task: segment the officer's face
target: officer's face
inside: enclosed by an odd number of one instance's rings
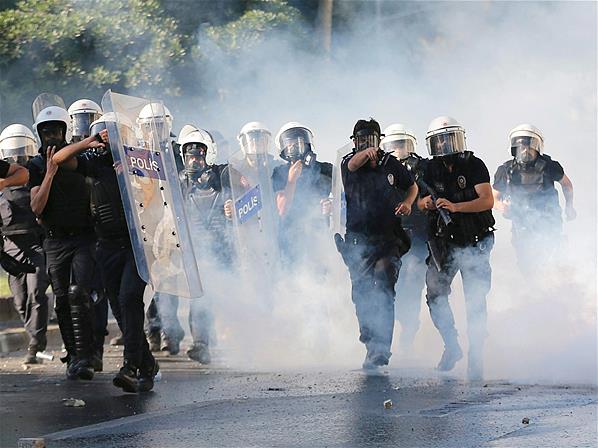
[[[529,137],[521,137],[514,140],[512,144],[515,149],[515,156],[517,160],[522,163],[528,163],[534,161],[538,155],[538,151],[532,148],[532,139]]]

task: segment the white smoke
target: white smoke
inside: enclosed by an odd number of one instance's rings
[[[545,152],[561,162],[574,185],[578,219],[563,226],[568,239],[555,263],[537,259],[537,269],[544,274],[534,279],[525,278],[518,269],[510,240],[510,223],[496,211],[496,242],[492,256],[493,286],[488,298],[487,377],[596,383],[596,3],[592,3],[390,2],[381,4],[379,15],[364,8],[345,29],[334,36],[331,59],[296,48],[282,35],[270,36],[264,44],[241,56],[232,67],[224,56],[207,69],[224,95],[202,107],[203,117],[194,108],[175,117],[179,127],[188,122],[222,131],[230,139],[246,121],[266,121],[273,133],[286,121],[301,121],[315,130],[318,159],[334,162],[336,149],[347,143],[356,119],[374,116],[383,127],[399,121],[414,129],[419,137],[419,153],[426,156],[425,131],[431,119],[444,113],[455,117],[467,128],[468,146],[486,163],[492,177],[498,165],[510,158],[508,131],[517,124],[530,121],[545,133]],[[360,365],[364,351],[359,342],[348,276],[332,245],[307,247],[318,258],[332,261],[324,281],[300,270],[288,276],[274,292],[275,304],[269,309],[258,297],[239,297],[243,291],[231,286],[232,294],[216,306],[218,325],[232,364],[260,367]],[[419,363],[435,366],[443,346],[423,304],[421,316],[422,325],[414,346]],[[462,288],[457,277],[451,297],[462,344],[467,347]],[[396,356],[391,359],[391,367],[404,365]],[[401,328],[396,324],[394,353]],[[462,372],[465,362],[460,363],[456,373]]]

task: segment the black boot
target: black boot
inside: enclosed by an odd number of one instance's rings
[[[64,346],[68,354],[60,360],[67,365],[66,375],[68,379],[77,379],[77,376],[74,367],[78,362],[76,354],[76,349],[73,326],[69,302],[68,296],[56,297],[56,303],[55,312]]]
[[[129,360],[125,358],[123,366],[115,376],[113,379],[113,386],[123,389],[124,392],[132,393],[136,393],[139,391],[138,372],[138,368]]]
[[[154,379],[159,371],[159,365],[157,361],[150,354],[151,358],[147,357],[142,363],[142,365],[139,370],[139,374],[138,381],[139,389],[138,387],[139,392],[147,392],[153,389],[154,385]]]
[[[76,377],[80,379],[89,380],[93,379],[94,374],[94,370],[91,364],[93,349],[93,327],[91,303],[91,297],[83,288],[76,286],[69,287],[69,300],[73,325],[75,343],[77,356],[78,360],[74,368]]]

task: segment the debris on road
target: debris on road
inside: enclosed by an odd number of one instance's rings
[[[63,398],[62,401],[64,406],[69,407],[84,407],[86,404],[84,400],[72,398]]]
[[[388,400],[384,401],[384,408],[387,409],[391,409],[393,405],[392,401],[391,400]]]
[[[522,419],[522,423],[527,425],[528,423],[529,425],[529,418],[526,417]]]
[[[279,387],[268,387],[267,391],[285,391],[285,388]]]

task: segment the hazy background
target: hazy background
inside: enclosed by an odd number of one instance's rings
[[[246,121],[264,121],[274,134],[287,121],[301,121],[315,130],[318,159],[334,162],[336,150],[347,143],[355,120],[372,116],[384,126],[400,121],[417,131],[419,154],[426,155],[425,134],[429,121],[439,115],[449,114],[466,126],[468,147],[486,162],[492,177],[498,165],[510,158],[508,131],[521,122],[531,122],[545,133],[545,152],[562,163],[575,188],[576,221],[564,224],[567,240],[559,260],[549,264],[539,258],[536,278],[524,278],[518,271],[510,241],[510,224],[496,212],[498,230],[493,255],[493,288],[488,298],[489,330],[486,359],[489,376],[525,380],[596,382],[596,294],[597,6],[595,2],[538,2],[240,1],[202,2],[181,1],[116,2],[109,0],[0,2],[8,7],[0,13],[0,126],[21,120],[30,125],[30,103],[41,90],[62,94],[67,104],[82,96],[99,101],[107,87],[122,93],[163,99],[174,115],[175,132],[187,123],[221,131],[235,148],[237,132]],[[230,350],[230,363],[250,367],[335,366],[359,367],[363,354],[349,292],[348,275],[330,245],[320,246],[321,256],[331,257],[327,279],[316,281],[310,273],[297,272],[279,292],[276,307],[254,306],[260,297],[237,299],[244,291],[237,291],[216,305],[221,344]],[[435,366],[443,346],[423,304],[414,360],[391,359],[391,366],[412,365]],[[464,346],[466,340],[463,295],[457,277],[451,298]],[[332,6],[330,34],[322,24],[326,6]]]

